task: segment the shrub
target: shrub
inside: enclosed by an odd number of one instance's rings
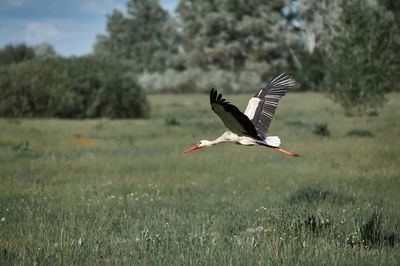
[[[125,71],[119,62],[109,59],[88,56],[76,58],[48,58],[41,60],[33,60],[9,66],[0,70],[0,115],[7,117],[49,117],[72,118],[92,118],[99,117],[122,118],[147,117],[149,113],[149,107],[145,95],[138,86],[135,81],[128,77],[123,75]]]
[[[319,124],[315,124],[314,127],[313,133],[320,136],[330,136],[330,132],[328,128],[328,124],[326,123],[317,123]]]

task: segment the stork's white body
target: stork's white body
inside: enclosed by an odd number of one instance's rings
[[[278,136],[269,136],[267,137],[263,140],[255,140],[254,138],[246,136],[240,136],[230,131],[225,131],[221,136],[216,139],[212,141],[210,141],[210,144],[213,145],[223,142],[231,142],[243,145],[264,145],[274,147],[279,147],[280,145],[280,140]]]

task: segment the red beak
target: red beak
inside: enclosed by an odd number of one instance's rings
[[[196,145],[192,147],[184,152],[185,153],[191,152],[191,151],[201,148],[199,145]]]

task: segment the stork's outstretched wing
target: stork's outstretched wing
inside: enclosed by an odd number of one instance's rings
[[[270,124],[275,113],[279,100],[286,94],[287,90],[295,85],[295,81],[290,78],[286,73],[283,73],[277,76],[276,76],[262,89],[253,97],[249,101],[248,105],[244,113],[251,121],[256,129],[258,136],[264,137],[268,130]]]
[[[216,90],[212,89],[210,92],[210,102],[212,109],[220,118],[228,129],[234,133],[240,135],[245,135],[253,137],[257,139],[260,139],[257,134],[256,129],[253,124],[248,117],[244,114],[235,106],[228,102],[224,99],[222,99],[222,94],[218,94]]]

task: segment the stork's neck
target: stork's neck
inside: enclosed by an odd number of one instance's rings
[[[221,136],[216,139],[212,141],[210,141],[211,145],[213,145],[223,142],[233,142],[235,141],[232,135],[233,135],[233,133],[229,131],[225,131],[227,132],[224,132]]]

